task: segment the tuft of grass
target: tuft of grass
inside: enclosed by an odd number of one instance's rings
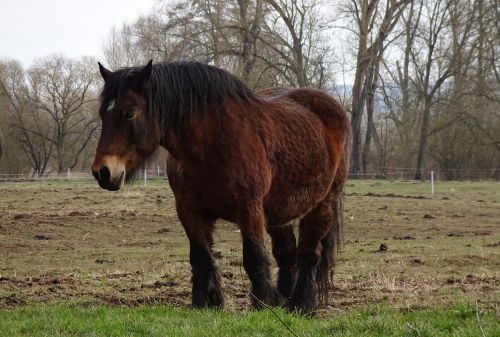
[[[405,312],[397,311],[386,306],[376,306],[349,311],[328,319],[308,318],[287,313],[280,309],[256,311],[238,314],[227,311],[182,309],[166,306],[143,306],[134,308],[102,306],[87,307],[69,306],[42,306],[23,307],[12,310],[0,310],[0,336],[168,336],[312,336],[316,337],[329,336],[383,337],[392,336],[434,336],[484,336],[500,336],[500,326],[498,318],[492,311],[478,313],[473,305],[464,303],[445,310],[412,310]]]

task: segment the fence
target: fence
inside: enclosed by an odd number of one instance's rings
[[[33,172],[21,174],[0,174],[0,182],[31,182],[53,180],[66,181],[93,181],[94,178],[91,172],[73,172],[69,169],[64,173],[50,173],[38,174],[38,172]],[[161,169],[159,166],[155,169],[139,170],[134,174],[134,180],[138,182],[142,181],[146,187],[148,180],[166,179],[166,171]]]
[[[422,172],[422,178],[427,181],[460,180],[478,181],[487,180],[500,180],[500,169],[494,169],[457,170],[427,170]],[[59,180],[86,181],[94,179],[90,172],[72,172],[68,169],[66,173],[51,173],[39,174],[36,172],[32,172],[21,174],[0,174],[0,182],[4,181],[31,181],[54,180]],[[408,181],[413,181],[415,174],[414,169],[406,168],[382,168],[369,172],[349,175],[349,179],[378,179]],[[166,179],[166,173],[165,169],[159,166],[154,169],[138,170],[135,175],[135,182],[142,181],[146,187],[148,180],[161,179]]]
[[[472,181],[493,180],[500,181],[500,169],[451,169],[445,170],[437,169],[428,169],[422,171],[422,180],[429,181],[431,180],[431,175],[433,175],[434,180],[467,180]],[[349,174],[349,178],[354,179],[377,179],[400,180],[415,180],[415,168],[379,168],[371,171],[357,174]]]

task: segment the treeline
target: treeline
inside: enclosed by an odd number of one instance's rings
[[[111,31],[103,46],[104,62],[111,68],[144,64],[150,59],[157,61],[194,60],[222,67],[239,76],[251,87],[256,89],[274,86],[310,86],[320,88],[339,98],[349,112],[354,133],[351,173],[355,175],[376,171],[382,174],[394,168],[411,168],[414,179],[423,179],[425,169],[441,170],[448,179],[462,178],[461,173],[467,170],[492,169],[483,175],[497,178],[500,174],[500,23],[500,8],[496,0],[345,0],[334,2],[315,0],[182,0],[177,2],[159,1],[149,15]],[[100,81],[96,73],[95,59],[72,60],[59,56],[51,56],[40,60],[25,71],[13,60],[0,61],[0,124],[3,128],[6,152],[0,164],[1,171],[16,172],[30,170],[63,172],[68,168],[89,167],[99,126],[96,110]]]

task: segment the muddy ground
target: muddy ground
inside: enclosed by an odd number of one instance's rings
[[[187,240],[175,214],[174,199],[166,181],[148,182],[147,188],[137,184],[118,192],[106,192],[90,181],[0,182],[0,307],[9,308],[36,303],[66,303],[82,305],[101,303],[132,306],[153,303],[190,306],[190,271]],[[368,304],[386,303],[397,308],[447,307],[458,301],[478,301],[482,306],[496,308],[500,302],[500,182],[438,182],[435,195],[431,195],[428,183],[353,180],[347,185],[345,205],[346,217],[345,240],[328,302],[321,307],[326,314]],[[221,271],[227,307],[235,312],[249,309],[248,281],[242,267],[240,232],[234,224],[219,222],[215,236],[215,255]]]

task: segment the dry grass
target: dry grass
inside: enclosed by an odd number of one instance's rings
[[[0,183],[0,307],[11,307],[33,303],[102,303],[134,305],[156,303],[187,307],[190,301],[190,272],[187,241],[175,214],[173,195],[165,182],[151,182],[147,189],[132,185],[117,193],[105,192],[92,182],[76,182],[53,181],[40,183]],[[435,196],[429,195],[429,185],[408,182],[366,181],[350,181],[347,188],[345,244],[328,303],[323,309],[324,314],[382,302],[398,308],[448,307],[457,301],[479,301],[483,307],[493,307],[499,302],[500,268],[500,183],[483,182],[479,183],[462,182],[438,183]],[[240,233],[233,224],[219,223],[215,234],[217,258],[222,273],[227,306],[232,311],[245,311],[249,306],[248,282],[242,268]],[[380,244],[386,244],[388,251],[379,251]]]

